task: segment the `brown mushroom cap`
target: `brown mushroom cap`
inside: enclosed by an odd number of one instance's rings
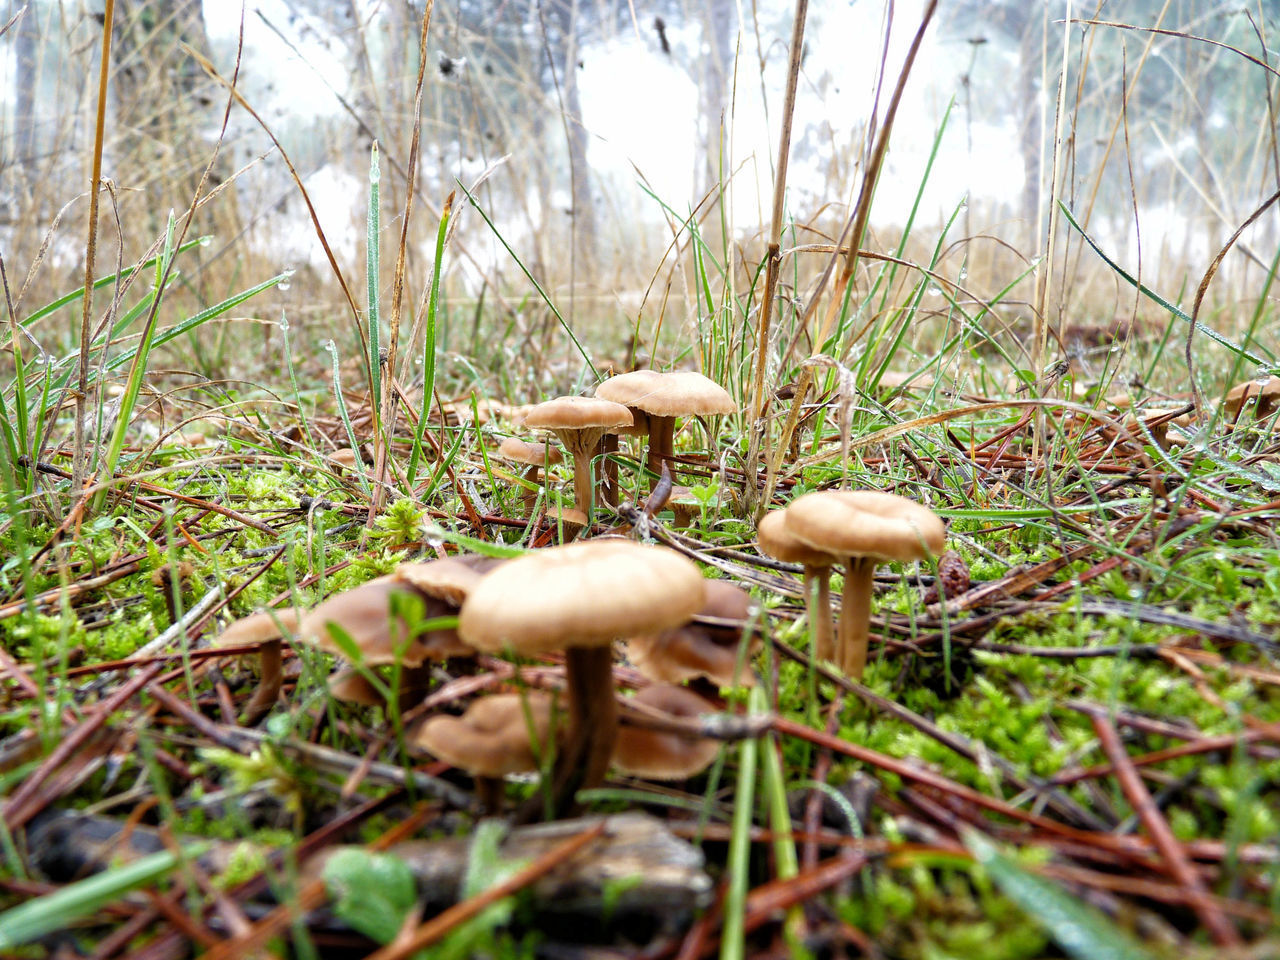
[[[298,627],[299,638],[326,652],[344,656],[343,651],[333,640],[329,624],[337,624],[351,637],[361,651],[364,663],[370,667],[395,663],[397,648],[403,648],[399,660],[405,667],[418,667],[426,660],[473,655],[474,651],[459,640],[454,630],[432,630],[405,641],[406,623],[400,618],[391,619],[390,612],[393,596],[416,597],[424,602],[424,619],[452,615],[454,608],[442,601],[427,597],[414,586],[393,576],[384,576],[350,590],[331,596],[304,616]]]
[[[382,695],[363,673],[354,668],[347,668],[333,674],[328,681],[328,692],[334,697],[345,702],[366,706],[382,706],[387,702]]]
[[[652,416],[659,417],[703,416],[737,412],[737,405],[727,391],[713,380],[693,371],[680,371],[665,373],[649,370],[639,370],[617,376],[604,381],[594,390],[597,397],[635,407]]]
[[[687,621],[702,605],[705,594],[705,580],[693,562],[666,548],[644,546],[627,540],[594,540],[535,551],[501,565],[473,588],[460,613],[459,634],[481,651],[496,652],[508,648],[527,655],[574,647],[602,646],[628,634],[666,629]]]
[[[1265,383],[1259,383],[1257,379],[1247,380],[1233,387],[1227,394],[1224,401],[1224,410],[1228,416],[1235,418],[1246,402],[1257,398],[1257,415],[1261,418],[1268,417],[1280,400],[1280,377],[1270,376]]]
[[[514,437],[508,437],[499,446],[498,453],[500,457],[509,461],[534,466],[542,466],[546,464],[557,464],[564,460],[559,450],[543,442],[527,442]]]
[[[594,447],[606,428],[632,425],[633,421],[631,413],[622,405],[598,398],[574,396],[564,396],[540,403],[530,409],[524,418],[524,427],[557,431],[585,431],[595,434],[587,447]]]
[[[686,779],[700,773],[713,762],[719,751],[719,742],[705,738],[691,738],[632,725],[624,724],[619,731],[613,755],[613,766],[620,772],[649,779],[670,780]],[[694,717],[715,711],[711,704],[684,687],[659,684],[644,688],[633,697],[633,701],[678,718]]]
[[[773,558],[788,563],[795,563],[810,567],[829,567],[836,561],[831,553],[808,546],[800,540],[787,528],[787,510],[773,510],[762,517],[757,528],[758,544],[761,551]]]
[[[538,761],[549,747],[552,716],[552,697],[540,691],[529,691],[524,694],[502,694],[486,697],[472,703],[461,717],[439,716],[430,718],[409,737],[410,746],[430,754],[478,777],[497,777],[539,770]],[[537,742],[536,750],[531,738],[531,731]]]
[[[470,590],[482,577],[486,571],[477,568],[474,564],[453,557],[423,562],[408,562],[399,564],[391,576],[397,580],[410,584],[427,596],[442,600],[456,607],[460,607]]]
[[[945,547],[945,528],[941,520],[928,508],[904,497],[876,491],[821,491],[803,495],[786,508],[786,532],[803,544],[839,558],[857,556],[904,562],[923,559],[940,554]]]
[[[282,629],[290,633],[297,633],[301,613],[296,608],[284,607],[277,610],[259,611],[234,621],[212,641],[212,646],[227,646],[258,643],[283,637]]]
[[[742,685],[751,687],[755,680],[748,665],[738,663],[742,627],[731,627],[691,622],[660,633],[630,638],[627,642],[628,658],[645,677],[664,683],[677,683],[703,677],[720,686]],[[696,616],[745,623],[752,613],[750,597],[742,588],[723,580],[706,580],[706,601]],[[748,657],[759,647],[758,641],[752,641]]]

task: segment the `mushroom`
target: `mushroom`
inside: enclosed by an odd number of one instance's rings
[[[941,520],[930,509],[906,498],[882,492],[821,491],[801,496],[785,510],[785,530],[806,546],[830,555],[846,565],[837,642],[837,663],[847,676],[861,680],[867,657],[871,598],[874,568],[879,562],[923,560],[941,553],[945,543],[945,529]]]
[[[396,596],[421,602],[423,621],[456,614],[458,603],[430,594],[404,577],[394,574],[375,579],[353,589],[331,596],[307,614],[298,626],[299,639],[325,652],[344,657],[348,654],[335,640],[334,626],[348,635],[359,650],[361,665],[371,668],[398,664],[403,668],[401,694],[406,695],[427,685],[430,675],[422,668],[427,661],[472,656],[475,651],[460,640],[454,628],[436,628],[409,634],[409,625],[403,617],[391,615],[392,599]],[[331,690],[337,697],[367,703],[369,683],[361,685],[341,673],[335,676]],[[433,567],[437,564],[457,564],[457,561],[434,561],[411,566]],[[466,576],[455,569],[441,580],[455,580]],[[437,588],[446,594],[459,589],[455,581],[452,586]],[[419,570],[409,574],[424,582],[427,576]]]
[[[552,696],[540,691],[529,691],[523,694],[502,694],[485,697],[472,703],[460,718],[447,715],[431,717],[409,735],[408,742],[411,748],[426,752],[474,776],[481,805],[490,814],[498,812],[502,806],[503,776],[537,771],[542,757],[551,745]]]
[[[752,613],[750,597],[741,587],[724,580],[706,580],[705,585],[706,597],[702,607],[690,622],[656,634],[629,638],[626,643],[628,658],[645,677],[663,683],[677,683],[704,678],[719,687],[754,685],[754,676],[748,666],[745,670],[739,662],[739,650],[743,632]],[[747,653],[749,658],[759,647],[754,638]]]
[[[300,617],[296,608],[288,607],[277,610],[265,610],[251,614],[232,623],[214,639],[211,646],[220,647],[254,644],[259,644],[259,682],[242,715],[242,722],[248,725],[253,724],[269,711],[278,697],[283,682],[283,668],[281,642],[284,630],[292,634],[297,631]]]
[[[545,465],[559,464],[563,458],[559,450],[545,443],[539,442],[526,442],[513,437],[504,439],[498,450],[498,456],[510,462],[526,465],[524,480],[535,485],[539,484],[539,471]],[[531,509],[536,495],[536,490],[527,490],[522,497],[525,509]]]
[[[478,650],[530,656],[564,649],[569,727],[566,746],[558,756],[551,787],[554,808],[562,814],[573,807],[576,790],[600,785],[607,769],[617,729],[612,670],[612,641],[629,635],[662,630],[684,623],[704,604],[704,579],[695,564],[673,551],[617,539],[579,542],[535,551],[503,564],[475,585],[460,611],[459,634]]]
[[[183,595],[195,576],[195,566],[186,560],[156,568],[150,575],[150,582],[160,593],[163,600],[170,625],[177,623],[179,619],[178,610],[178,599]]]
[[[719,751],[719,742],[708,738],[683,736],[677,733],[657,730],[634,724],[624,724],[619,729],[613,756],[613,767],[620,772],[638,777],[660,780],[682,780],[696,775],[704,770],[713,762]],[[631,698],[631,702],[677,718],[691,718],[715,712],[711,704],[686,688],[665,684],[657,684],[641,690]]]
[[[633,421],[631,412],[622,405],[601,399],[571,396],[566,396],[538,404],[529,410],[523,423],[526,427],[548,430],[554,433],[572,456],[574,463],[575,507],[589,516],[594,505],[594,491],[591,479],[590,463],[606,430],[611,427],[630,425]]]
[[[1226,395],[1223,406],[1228,418],[1237,419],[1242,409],[1247,402],[1256,398],[1255,416],[1260,420],[1267,418],[1274,412],[1280,400],[1280,377],[1270,375],[1264,382],[1254,379],[1245,381],[1233,387]]]
[[[758,523],[757,540],[760,551],[780,561],[800,564],[803,569],[803,585],[806,611],[814,639],[813,655],[816,660],[835,660],[835,646],[830,595],[830,568],[837,561],[830,554],[807,546],[787,531],[786,509],[768,512]]]
[[[656,478],[661,476],[661,462],[673,454],[675,418],[735,413],[738,406],[726,390],[705,376],[691,371],[664,373],[648,370],[639,370],[613,377],[599,384],[595,391],[596,397],[621,403],[645,416],[648,422],[649,444],[646,465]]]

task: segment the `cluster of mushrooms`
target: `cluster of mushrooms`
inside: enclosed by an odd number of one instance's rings
[[[648,436],[645,464],[654,484],[661,474],[663,462],[673,455],[676,418],[722,415],[736,412],[737,405],[725,389],[703,375],[691,371],[661,372],[645,369],[610,377],[598,386],[593,397],[563,396],[527,408],[521,421],[524,427],[554,433],[573,461],[575,508],[562,514],[577,530],[586,525],[594,507],[597,484],[592,482],[591,463],[601,453],[607,458],[601,485],[606,502],[617,506],[618,480],[607,457],[618,450],[618,438],[623,435]],[[511,461],[531,468],[525,479],[535,481],[537,468],[559,462],[560,456],[553,448],[512,438],[499,447],[499,455]],[[672,490],[672,499],[680,499],[681,489]]]
[[[357,704],[383,705],[394,687],[402,711],[421,702],[432,681],[433,664],[497,654],[513,659],[563,656],[563,690],[546,689],[519,672],[503,691],[474,700],[463,712],[434,714],[409,728],[409,746],[472,774],[484,809],[501,810],[505,776],[541,770],[549,774],[544,795],[556,816],[573,810],[577,792],[601,785],[608,770],[655,779],[685,779],[702,771],[717,755],[717,742],[699,737],[695,718],[718,708],[698,690],[754,684],[749,662],[759,646],[747,591],[724,580],[706,579],[695,564],[675,550],[610,535],[536,550],[510,560],[459,555],[425,562],[404,562],[391,574],[329,598],[299,618],[258,613],[233,625],[217,640],[220,644],[261,643],[262,680],[244,713],[251,723],[274,705],[281,685],[280,633],[351,663],[330,677],[330,693]],[[879,562],[925,560],[942,554],[944,525],[930,510],[903,497],[879,492],[822,491],[800,496],[786,508],[768,513],[759,524],[759,548],[780,561],[801,564],[815,659],[834,661],[847,676],[860,680],[866,663],[873,570]],[[595,500],[590,460],[611,448],[601,440],[627,431],[648,434],[647,471],[657,477],[672,454],[675,418],[729,413],[735,408],[726,391],[699,374],[639,371],[606,380],[592,398],[564,397],[528,408],[524,425],[554,432],[574,461],[576,501],[585,527]],[[628,660],[646,680],[624,703],[626,723],[620,724],[614,647],[624,642]],[[502,455],[530,466],[529,480],[559,456],[553,448],[508,440]],[[843,568],[843,586],[838,629],[833,624],[829,582],[832,567]]]
[[[695,564],[673,550],[613,537],[540,549],[513,560],[460,557],[400,565],[394,573],[333,596],[296,620],[295,640],[356,663],[338,670],[329,681],[333,696],[360,704],[382,704],[387,687],[373,672],[391,666],[399,671],[401,706],[423,698],[432,660],[472,658],[484,652],[522,658],[561,653],[565,664],[564,690],[559,701],[548,690],[525,688],[476,699],[461,715],[433,715],[409,731],[409,746],[473,774],[482,806],[500,810],[504,776],[541,770],[547,757],[554,756],[548,789],[557,815],[573,809],[575,792],[601,784],[610,766],[622,773],[654,779],[686,779],[704,770],[717,754],[717,742],[682,734],[681,722],[717,710],[711,702],[678,681],[699,680],[714,687],[752,680],[738,653],[752,613],[747,592],[727,582],[706,580]],[[614,673],[614,641],[626,640],[637,669],[654,682],[626,701],[643,725],[619,726]],[[244,625],[267,626],[266,614],[256,614],[233,625],[218,638],[221,645],[263,637],[247,634]],[[569,722],[558,732],[553,717],[560,703]],[[404,602],[419,603],[420,617],[405,619]],[[264,659],[264,681],[251,700],[261,702],[268,672]],[[439,626],[442,617],[456,618],[457,628]],[[279,693],[278,664],[274,688],[265,695],[272,699]]]

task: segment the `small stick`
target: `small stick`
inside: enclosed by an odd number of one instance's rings
[[[1115,728],[1101,710],[1091,710],[1089,715],[1101,746],[1114,767],[1116,778],[1129,802],[1143,822],[1156,848],[1164,860],[1169,872],[1185,889],[1194,910],[1218,946],[1240,946],[1242,942],[1238,931],[1212,901],[1202,881],[1132,763]]]

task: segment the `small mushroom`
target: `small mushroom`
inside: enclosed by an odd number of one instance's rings
[[[687,621],[704,603],[704,577],[690,560],[666,548],[643,546],[627,540],[611,539],[576,543],[535,551],[501,565],[473,588],[460,612],[459,633],[469,644],[488,653],[507,652],[528,656],[564,649],[569,733],[553,772],[552,797],[558,814],[573,808],[576,790],[598,786],[604,778],[616,734],[612,642],[625,636],[667,629]]]
[[[508,461],[526,466],[524,480],[536,486],[540,483],[539,471],[545,466],[561,463],[563,458],[559,450],[545,443],[523,441],[513,437],[504,439],[498,450],[499,457]],[[532,509],[537,490],[526,490],[522,498],[526,510]]]
[[[704,678],[719,687],[754,686],[755,680],[749,667],[739,663],[739,650],[744,631],[752,614],[751,598],[741,587],[724,580],[707,580],[705,584],[706,598],[701,608],[689,623],[655,634],[629,638],[626,643],[628,657],[643,675],[658,682],[676,684]],[[748,660],[760,645],[754,637],[748,651]]]
[[[719,751],[719,742],[708,738],[683,736],[677,733],[657,730],[634,724],[624,723],[619,730],[613,756],[613,767],[620,772],[638,777],[659,780],[683,780],[701,773],[714,761]],[[686,688],[664,684],[657,684],[638,691],[631,701],[675,718],[692,718],[716,712],[712,705]]]
[[[573,458],[574,466],[575,507],[589,516],[594,505],[594,489],[591,478],[591,460],[597,451],[601,439],[608,428],[628,425],[633,422],[631,413],[624,406],[601,399],[571,396],[565,396],[541,403],[530,409],[525,418],[524,425],[529,428],[549,430],[555,434]]]
[[[835,643],[830,594],[830,568],[836,561],[830,554],[808,547],[787,531],[786,524],[786,509],[768,512],[758,523],[758,546],[763,553],[783,562],[800,564],[803,569],[803,585],[806,611],[814,639],[813,656],[819,660],[835,660]]]
[[[1226,415],[1233,420],[1237,419],[1246,405],[1251,402],[1256,403],[1255,416],[1260,420],[1268,418],[1280,403],[1280,377],[1270,375],[1264,383],[1256,379],[1247,380],[1233,387],[1226,395],[1223,406]]]
[[[661,474],[662,461],[673,454],[675,421],[677,417],[720,415],[736,412],[738,406],[726,390],[705,376],[691,371],[665,373],[649,370],[638,370],[611,378],[598,385],[595,391],[596,397],[621,403],[646,417],[649,425],[649,439],[647,466],[654,476],[653,484]]]
[[[300,617],[296,608],[286,607],[278,610],[260,611],[235,621],[217,636],[211,644],[216,647],[259,644],[259,682],[243,712],[241,719],[247,726],[255,723],[270,710],[279,695],[283,680],[282,631],[297,632]]]
[[[161,594],[169,620],[170,625],[177,623],[179,619],[177,600],[183,595],[185,588],[189,586],[195,574],[195,567],[190,561],[179,561],[172,565],[167,564],[154,570],[149,577],[151,583]]]
[[[461,641],[453,627],[419,630],[410,635],[408,622],[401,616],[391,616],[393,598],[397,596],[421,602],[423,621],[457,614],[457,604],[428,593],[404,577],[395,574],[379,578],[326,599],[303,618],[298,629],[299,639],[325,652],[345,657],[347,652],[335,642],[334,626],[349,635],[358,649],[363,667],[376,667],[401,664],[401,698],[406,699],[429,684],[429,672],[423,667],[427,661],[474,656],[474,650]],[[366,702],[368,684],[358,684],[339,673],[330,689],[335,695],[358,702]],[[454,583],[443,591],[458,589],[454,580],[466,575],[456,572],[440,579]],[[425,573],[414,571],[407,574],[425,580]],[[425,567],[446,561],[435,561],[430,564],[413,565]]]
[[[807,546],[830,555],[846,566],[837,641],[837,663],[848,677],[862,679],[868,651],[870,608],[874,569],[879,562],[921,560],[941,554],[945,544],[945,526],[929,508],[894,494],[870,491],[823,491],[803,495],[786,508],[785,531]]]
[[[411,748],[424,751],[474,776],[482,807],[491,815],[501,810],[504,776],[537,771],[541,759],[551,746],[552,696],[540,691],[529,691],[523,694],[502,694],[485,697],[472,703],[461,717],[444,715],[429,718],[408,737]]]

